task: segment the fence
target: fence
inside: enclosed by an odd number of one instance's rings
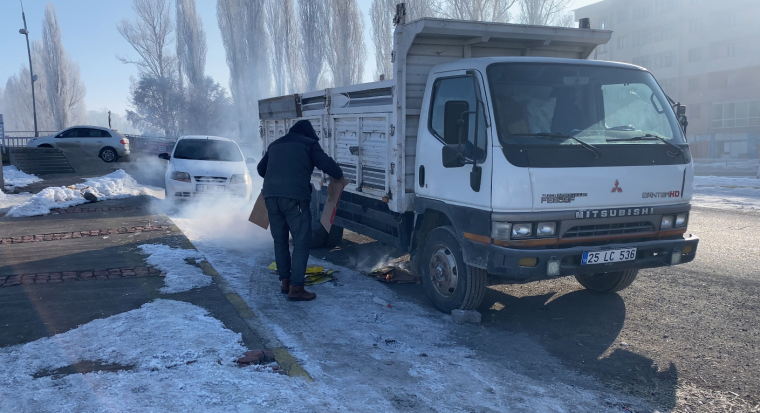
[[[5,131],[5,134],[0,145],[2,145],[2,153],[8,153],[6,148],[13,147],[24,147],[28,144],[30,140],[34,138],[34,131]],[[56,133],[52,131],[40,131],[38,133],[40,136],[44,136]]]

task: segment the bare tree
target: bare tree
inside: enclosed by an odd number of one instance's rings
[[[32,94],[30,82],[30,72],[27,66],[23,65],[18,75],[11,76],[6,83],[5,94],[4,98],[6,130],[33,130],[34,124],[32,106]],[[39,76],[38,80],[34,83],[38,125],[40,130],[54,130],[55,126],[46,93],[47,88],[44,76]],[[43,49],[41,41],[34,41],[31,45],[32,59],[34,67],[43,67]]]
[[[439,14],[447,18],[463,20],[506,22],[510,20],[510,15],[509,11],[518,0],[441,0],[437,7]]]
[[[330,0],[330,7],[329,25],[330,41],[328,62],[331,72],[334,86],[343,86],[362,82],[366,52],[363,37],[364,21],[356,0]]]
[[[568,26],[567,15],[567,10],[572,0],[520,0],[521,21],[525,24],[534,25],[561,26]]]
[[[285,14],[287,2],[292,4],[292,0],[266,0],[266,22],[273,49],[271,55],[272,72],[274,81],[274,91],[275,95],[279,96],[284,94],[287,86],[288,70],[289,70],[286,52],[289,42],[289,21],[292,17]]]
[[[407,17],[407,21],[410,22],[425,17],[437,17],[439,13],[437,12],[439,0],[407,0],[406,2]],[[391,13],[395,13],[395,4]],[[398,0],[394,2],[399,2]]]
[[[170,13],[170,0],[133,0],[133,9],[137,17],[136,21],[122,20],[117,26],[118,31],[140,56],[140,60],[134,60],[124,57],[118,57],[123,63],[134,64],[144,73],[148,73],[158,78],[172,77],[176,69],[176,57],[170,51],[169,47],[172,42],[173,23]]]
[[[187,79],[188,85],[191,90],[196,86],[202,84],[204,80],[204,76],[206,60],[207,48],[206,38],[201,18],[197,14],[195,0],[176,0],[176,10],[177,16],[176,27],[176,43],[178,66],[178,73],[181,90],[184,81],[183,76]]]
[[[84,98],[86,90],[81,80],[78,65],[70,60],[63,46],[60,28],[55,7],[52,3],[47,3],[45,11],[45,17],[43,21],[42,40],[42,48],[37,50],[42,51],[42,73],[45,79],[45,88],[48,105],[53,121],[53,129],[58,130],[68,127],[73,123],[84,121],[85,116]]]
[[[284,14],[289,17],[287,21],[285,36],[288,40],[285,46],[285,54],[287,59],[288,71],[288,80],[289,92],[302,92],[304,85],[304,71],[301,58],[302,41],[297,16],[295,10],[295,5],[293,0],[284,0]]]
[[[310,91],[316,90],[325,65],[327,48],[328,44],[327,39],[327,34],[319,28],[324,27],[329,15],[329,3],[325,0],[299,0],[300,31],[301,35],[301,65],[306,89]]]

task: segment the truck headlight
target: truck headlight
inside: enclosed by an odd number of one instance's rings
[[[189,173],[185,172],[173,171],[170,175],[170,179],[185,182],[191,182]]]
[[[662,219],[660,229],[663,230],[672,229],[674,224],[675,218],[675,216],[670,215],[666,215],[662,217]]]
[[[249,179],[247,174],[236,174],[231,176],[230,183],[233,184],[238,184],[247,183]]]
[[[539,222],[536,229],[536,236],[542,237],[547,236],[553,236],[556,231],[556,222]]]
[[[678,228],[686,227],[687,223],[688,215],[687,213],[682,213],[677,215],[676,216],[675,223],[675,227]]]
[[[510,236],[512,224],[508,222],[492,222],[492,227],[491,238],[499,240],[506,241],[510,239]]]
[[[511,237],[513,239],[530,237],[532,234],[532,223],[515,223],[517,224],[512,224]]]

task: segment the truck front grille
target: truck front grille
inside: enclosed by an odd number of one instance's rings
[[[564,239],[579,238],[608,236],[654,232],[655,230],[654,225],[650,222],[634,222],[630,223],[621,223],[609,224],[591,225],[575,226],[566,231],[563,236]]]

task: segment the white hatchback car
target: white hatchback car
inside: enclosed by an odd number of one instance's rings
[[[250,199],[252,194],[252,182],[246,162],[253,159],[246,159],[238,145],[232,140],[227,138],[210,136],[183,136],[177,142],[171,154],[167,153],[158,154],[160,159],[170,160],[165,176],[166,200],[175,200],[199,198],[210,195],[221,195],[246,199]]]
[[[115,162],[121,157],[126,156],[130,154],[129,145],[129,140],[118,132],[109,128],[94,126],[74,126],[61,131],[54,135],[37,138],[33,138],[27,145],[27,147],[39,147],[58,148],[63,150],[82,151],[99,157],[106,162]]]

